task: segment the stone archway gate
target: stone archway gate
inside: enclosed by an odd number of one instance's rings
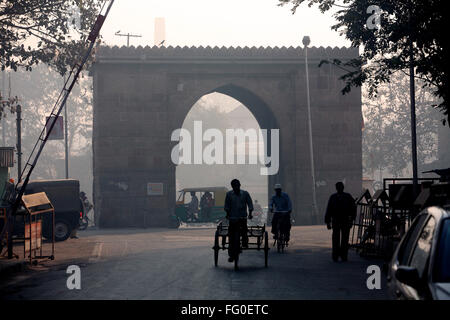
[[[253,114],[263,129],[280,128],[280,169],[278,174],[269,177],[269,195],[275,182],[281,183],[293,200],[296,224],[321,223],[328,198],[337,180],[344,180],[348,191],[359,194],[362,187],[362,133],[361,90],[356,88],[348,95],[341,95],[343,84],[339,78],[344,72],[330,65],[317,67],[322,59],[351,59],[359,56],[356,48],[308,48],[313,136],[318,209],[318,216],[312,215],[312,185],[310,161],[304,53],[302,48],[285,48],[137,47],[101,47],[97,53],[96,61],[91,70],[94,91],[93,155],[94,195],[97,222],[102,227],[152,227],[167,226],[169,214],[175,210],[175,166],[171,160],[171,150],[176,143],[171,141],[172,131],[181,127],[186,115],[198,99],[211,92],[224,93],[242,102]]]

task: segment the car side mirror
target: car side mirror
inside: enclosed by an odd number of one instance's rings
[[[397,270],[396,271],[395,276],[398,281],[416,289],[420,287],[421,280],[417,269],[413,267],[403,266],[399,266]]]

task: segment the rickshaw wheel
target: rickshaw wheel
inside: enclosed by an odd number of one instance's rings
[[[226,236],[222,236],[222,249],[225,249],[226,243]]]
[[[215,234],[214,249],[214,263],[217,268],[218,263],[219,247],[219,235],[217,230]]]
[[[264,246],[265,262],[265,266],[267,269],[268,265],[268,256],[269,248],[268,237],[268,233],[269,232],[265,231],[264,236]]]
[[[219,266],[218,265],[218,262],[219,250],[217,249],[215,249],[214,254],[214,259],[215,267]]]

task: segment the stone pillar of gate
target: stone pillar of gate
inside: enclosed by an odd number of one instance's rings
[[[94,102],[93,155],[96,219],[101,227],[167,227],[168,215],[174,211],[175,201],[175,169],[170,160],[170,126],[167,107],[168,101],[166,78],[164,73],[152,73],[150,69],[145,72],[141,66],[134,64],[97,64],[93,70],[95,82]]]

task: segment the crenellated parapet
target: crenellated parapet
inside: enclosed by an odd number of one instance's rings
[[[218,61],[222,60],[255,61],[264,61],[293,62],[304,59],[305,49],[301,47],[214,47],[207,46],[191,47],[170,46],[166,47],[149,46],[143,47],[142,46],[134,47],[102,46],[97,50],[96,57],[96,62],[121,61],[125,62],[127,61],[131,62],[135,61],[148,62],[165,60],[180,61],[191,60]],[[312,47],[308,49],[308,55],[310,60],[335,59],[347,60],[358,57],[358,48],[336,47]]]

